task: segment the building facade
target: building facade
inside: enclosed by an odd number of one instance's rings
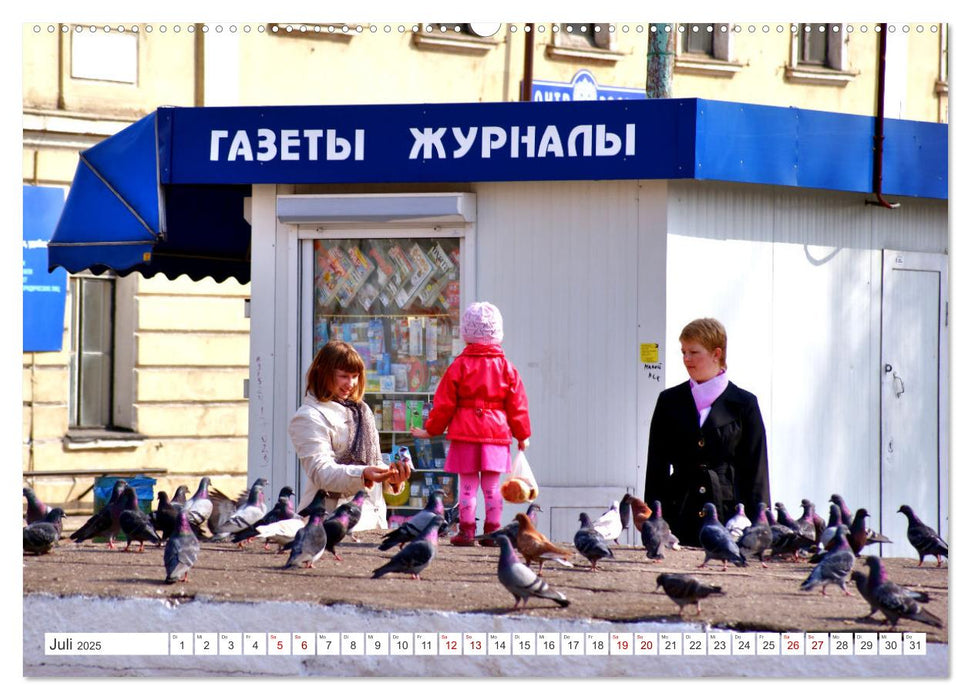
[[[502,102],[520,99],[527,49],[532,54],[531,95],[535,101],[635,98],[645,82],[649,25],[590,24],[503,25],[494,35],[460,26],[340,25],[170,25],[110,27],[25,25],[24,32],[24,184],[67,188],[80,151],[164,104],[191,106]],[[479,198],[474,295],[488,295],[509,311],[507,323],[530,331],[509,343],[549,410],[537,415],[537,431],[558,447],[536,453],[554,462],[591,449],[574,444],[584,388],[576,384],[590,352],[532,357],[530,348],[551,348],[561,332],[565,343],[610,338],[633,349],[639,336],[627,323],[637,311],[611,302],[611,314],[592,309],[620,292],[606,281],[635,260],[624,253],[638,236],[660,236],[649,248],[662,286],[643,290],[644,268],[627,297],[663,297],[662,312],[649,323],[661,347],[661,365],[684,320],[704,314],[681,281],[699,245],[742,266],[763,259],[766,285],[753,292],[759,300],[798,297],[798,288],[772,286],[813,257],[812,246],[862,251],[838,255],[840,272],[828,272],[828,287],[858,291],[872,285],[886,249],[946,255],[946,205],[917,210],[934,222],[925,241],[914,240],[910,224],[898,236],[873,232],[881,212],[843,205],[854,224],[838,235],[820,226],[765,225],[777,210],[814,209],[813,196],[690,182],[667,186],[624,181],[610,184],[482,184],[464,189]],[[254,384],[248,303],[251,285],[235,281],[74,275],[68,284],[61,351],[24,353],[24,477],[50,502],[79,503],[97,471],[152,474],[166,491],[207,474],[227,493],[243,486],[254,468],[252,392]],[[878,80],[876,26],[712,25],[686,25],[676,34],[671,96],[708,98],[872,116]],[[946,25],[897,25],[888,33],[886,116],[918,121],[947,121]],[[597,325],[555,330],[541,340],[533,311],[515,304],[523,293],[559,304],[563,295],[542,296],[530,271],[503,264],[508,249],[557,245],[570,240],[577,268],[564,277],[583,281],[578,319],[598,318]],[[652,394],[640,387],[592,432],[602,435],[623,424],[609,458],[626,465],[603,491],[639,490],[635,469],[643,467]],[[772,397],[791,375],[753,359],[738,351],[743,384]],[[733,306],[717,304],[703,311],[722,317],[745,349],[765,330]],[[553,479],[554,489],[590,491],[588,473],[579,466]],[[646,231],[638,220],[638,201],[661,201],[668,214]],[[840,456],[873,458],[880,438],[865,433]],[[842,321],[818,336],[810,360],[845,328]],[[864,405],[845,409],[873,411],[879,390],[866,375]],[[731,267],[722,263],[708,272],[716,287],[731,284]],[[778,317],[768,334],[783,341],[786,315],[773,306],[765,311]],[[415,184],[370,187],[371,193],[430,191]],[[783,484],[778,495],[793,499],[807,483],[797,479]],[[858,320],[871,324],[880,317],[880,305],[867,304]],[[779,440],[774,460],[792,459],[792,442]],[[858,352],[872,361],[874,337],[867,333]],[[662,385],[682,380],[670,357]],[[540,318],[570,318],[567,307],[547,309]],[[590,234],[598,229],[619,237],[611,247]],[[560,202],[556,221],[535,201]],[[833,221],[843,221],[841,206],[825,201]],[[853,488],[858,500],[873,497],[872,486]],[[564,529],[576,500],[564,496]],[[825,309],[838,307],[842,297],[834,292]],[[753,210],[763,213],[761,228],[750,221]],[[266,264],[253,255],[253,275]],[[796,419],[784,413],[779,425]]]

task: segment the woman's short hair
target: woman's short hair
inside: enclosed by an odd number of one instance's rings
[[[307,373],[307,381],[306,390],[320,401],[328,401],[336,399],[335,378],[337,370],[359,375],[358,383],[348,399],[358,402],[362,399],[366,382],[366,369],[362,358],[352,345],[343,341],[333,340],[325,344],[317,353]]]
[[[680,341],[698,342],[711,353],[717,348],[722,348],[720,363],[723,369],[727,367],[727,333],[722,323],[713,318],[703,318],[693,320],[684,327],[679,337]]]

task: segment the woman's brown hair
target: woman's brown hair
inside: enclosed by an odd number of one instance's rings
[[[359,375],[359,381],[349,399],[359,403],[363,399],[366,380],[366,369],[362,358],[353,346],[343,341],[332,340],[325,344],[317,353],[307,373],[307,381],[306,390],[320,401],[329,401],[337,398],[334,383],[334,378],[337,370]]]

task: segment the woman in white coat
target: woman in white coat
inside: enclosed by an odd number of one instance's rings
[[[410,465],[400,463],[390,466],[382,464],[378,434],[371,409],[363,400],[366,370],[362,358],[351,345],[342,341],[330,341],[319,350],[308,371],[306,390],[302,405],[290,421],[288,432],[306,479],[303,487],[298,511],[310,504],[318,490],[326,491],[325,508],[331,513],[339,504],[350,500],[361,488],[368,492],[356,531],[387,527],[386,510],[381,484],[387,480],[396,489],[402,488],[410,475]]]

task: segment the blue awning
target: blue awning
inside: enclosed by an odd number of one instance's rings
[[[48,269],[60,266],[71,272],[112,270],[124,275],[136,271],[148,277],[161,273],[172,279],[184,273],[194,280],[209,276],[220,282],[232,276],[244,284],[250,280],[250,227],[243,217],[243,198],[250,194],[250,186],[205,186],[163,184],[160,180],[160,157],[157,113],[153,113],[82,153],[69,194],[48,248]]]

